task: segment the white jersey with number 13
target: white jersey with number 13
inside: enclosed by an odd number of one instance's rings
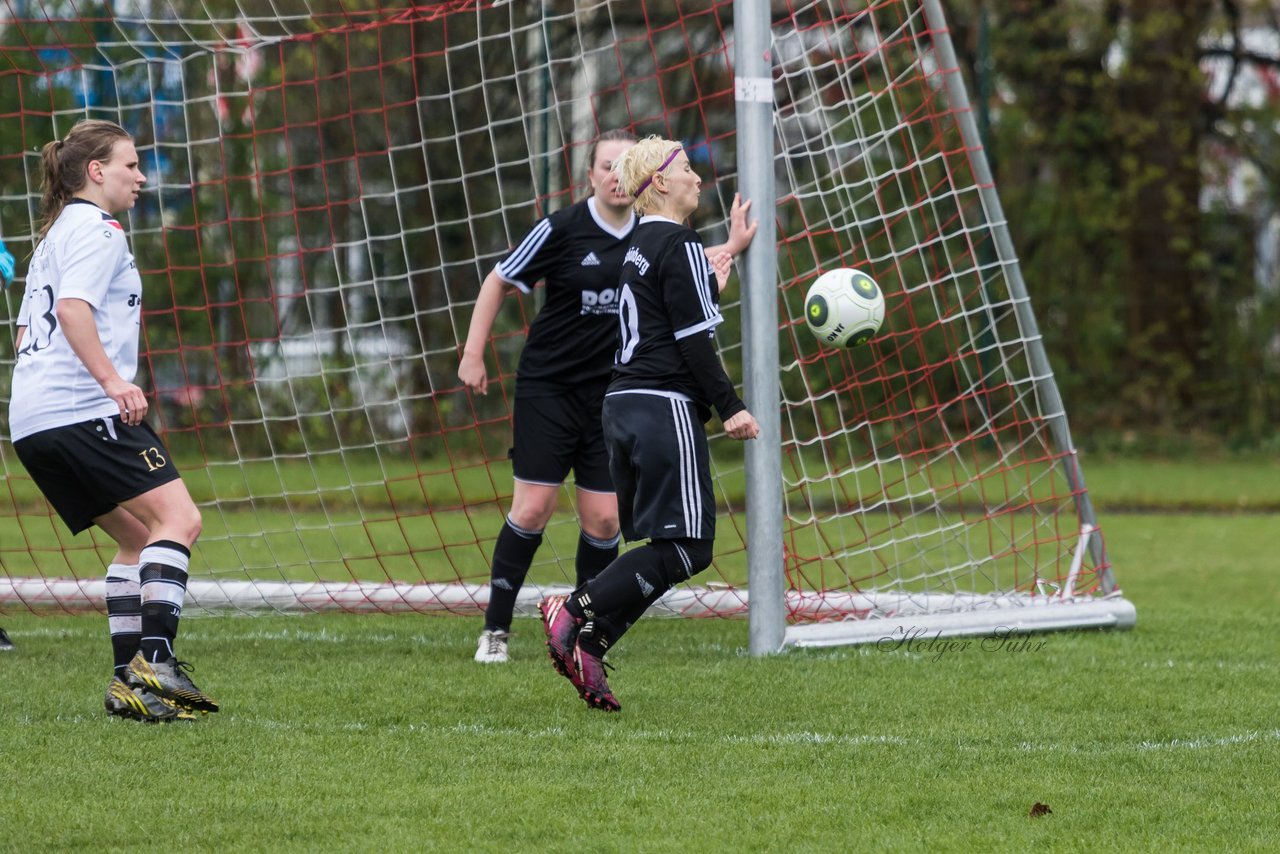
[[[17,324],[26,328],[17,357],[9,410],[11,442],[47,429],[118,414],[119,410],[73,351],[58,322],[56,308],[59,299],[78,298],[92,306],[99,339],[120,377],[131,382],[137,371],[142,283],[124,231],[117,219],[93,204],[79,200],[67,204],[33,254]]]

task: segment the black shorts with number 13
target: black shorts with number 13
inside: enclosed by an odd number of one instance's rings
[[[94,519],[109,512],[121,503],[180,477],[177,468],[159,437],[146,422],[131,426],[124,424],[117,415],[49,429],[26,436],[13,444],[17,455],[37,485],[74,534],[91,527]]]

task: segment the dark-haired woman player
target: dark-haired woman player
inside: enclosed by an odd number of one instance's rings
[[[576,554],[576,583],[581,584],[609,565],[618,554],[619,534],[618,509],[601,428],[601,409],[616,351],[619,274],[635,223],[631,197],[620,191],[613,165],[637,140],[625,129],[602,133],[587,153],[590,196],[539,221],[484,280],[472,316],[458,377],[472,390],[484,395],[488,384],[483,351],[504,297],[512,287],[528,294],[540,279],[545,285],[545,303],[530,327],[517,370],[511,455],[514,479],[512,503],[493,550],[490,595],[474,659],[480,663],[507,662],[508,640],[516,600],[559,498],[562,482],[573,471],[580,531]],[[748,206],[734,198],[727,243],[708,251],[731,256],[745,249],[754,235],[755,224],[747,225]]]

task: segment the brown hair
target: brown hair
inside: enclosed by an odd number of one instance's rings
[[[638,137],[630,131],[625,129],[611,129],[600,134],[591,144],[587,152],[587,171],[593,169],[598,146],[605,142],[625,142],[634,143],[638,141]]]
[[[38,239],[42,239],[68,202],[84,187],[87,180],[87,166],[92,160],[108,161],[116,141],[132,139],[131,135],[115,123],[104,120],[87,119],[76,123],[64,138],[48,142],[41,149],[43,168],[41,211],[42,215],[39,224]]]

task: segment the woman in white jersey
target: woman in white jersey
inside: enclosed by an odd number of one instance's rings
[[[190,551],[201,529],[201,517],[161,439],[145,421],[149,401],[133,381],[137,366],[143,285],[117,214],[132,208],[145,181],[130,134],[110,121],[85,120],[43,147],[42,219],[17,321],[17,356],[9,411],[11,436],[18,458],[74,535],[96,524],[116,542],[117,550],[107,569],[106,600],[115,668],[106,692],[105,705],[110,714],[149,722],[192,717],[192,711],[218,711],[218,704],[196,687],[186,673],[191,666],[177,660],[172,650],[185,593]]]

